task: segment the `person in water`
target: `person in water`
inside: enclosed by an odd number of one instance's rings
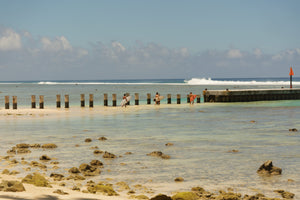
[[[159,94],[160,93],[156,92],[155,99],[155,105],[160,105],[160,101]]]
[[[189,95],[190,100],[190,104],[194,104],[194,99],[195,101],[194,95],[191,91]]]
[[[125,93],[122,99],[126,101],[125,102],[122,106],[122,107],[125,106],[126,108],[127,103],[128,103],[126,94]]]

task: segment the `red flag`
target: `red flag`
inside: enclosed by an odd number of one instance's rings
[[[290,71],[289,75],[291,76],[295,75],[294,74],[292,67],[290,67]]]

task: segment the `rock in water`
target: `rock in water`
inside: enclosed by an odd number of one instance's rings
[[[42,148],[48,148],[52,149],[53,148],[57,148],[57,145],[52,143],[48,143],[50,144],[46,144],[42,145]]]
[[[146,155],[148,156],[161,157],[163,159],[170,159],[170,156],[165,154],[160,151],[154,151]]]
[[[262,165],[260,167],[257,171],[257,173],[267,175],[281,175],[282,171],[282,169],[278,167],[273,166],[272,162],[273,161],[269,160],[267,161]]]
[[[38,173],[34,173],[33,175],[29,174],[24,178],[22,179],[22,183],[25,183],[32,184],[38,187],[52,187],[49,182],[45,177]]]
[[[297,132],[298,130],[295,128],[291,128],[293,129],[289,129],[289,131],[293,132]]]
[[[160,194],[150,199],[151,200],[172,200],[172,198],[168,196],[163,194]]]
[[[2,181],[2,183],[0,185],[0,191],[9,192],[21,192],[25,191],[25,189],[22,183],[18,181]]]

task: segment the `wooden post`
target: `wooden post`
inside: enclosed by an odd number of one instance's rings
[[[13,109],[17,109],[17,96],[13,96]]]
[[[149,93],[147,93],[147,104],[151,104],[151,94]]]
[[[108,96],[105,92],[104,97],[104,106],[108,106]]]
[[[89,107],[92,108],[93,106],[93,94],[89,94]]]
[[[83,94],[79,95],[81,96],[81,107],[85,107],[85,95]]]
[[[187,96],[187,103],[190,103],[190,97],[188,93]]]
[[[135,105],[139,105],[139,94],[137,93],[135,93]]]
[[[171,104],[171,94],[167,94],[167,103],[170,104]]]
[[[179,94],[177,94],[177,104],[180,104],[181,102],[181,95]]]
[[[197,103],[201,103],[201,96],[199,95],[197,95]]]
[[[36,108],[36,97],[37,96],[33,95],[31,97],[31,108]]]
[[[65,95],[65,108],[69,108],[69,95]]]
[[[59,108],[61,107],[61,95],[57,94],[56,97],[56,107]]]
[[[45,96],[41,95],[39,97],[39,105],[40,109],[44,109],[44,97]]]
[[[5,109],[9,109],[9,96],[5,96]]]
[[[130,93],[126,93],[126,97],[130,96]],[[128,101],[126,105],[130,105],[130,101]]]
[[[114,107],[117,105],[117,98],[116,94],[112,94],[112,103]]]

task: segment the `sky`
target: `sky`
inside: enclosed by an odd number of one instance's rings
[[[240,78],[263,77],[288,77],[291,65],[296,75],[300,68],[300,1],[296,0],[247,0],[243,1],[239,0],[188,0],[184,1],[174,0],[154,0],[150,1],[136,0],[112,0],[108,1],[96,0],[54,0],[50,1],[30,0],[0,0],[0,81],[35,80],[107,80],[114,79],[207,78]]]

